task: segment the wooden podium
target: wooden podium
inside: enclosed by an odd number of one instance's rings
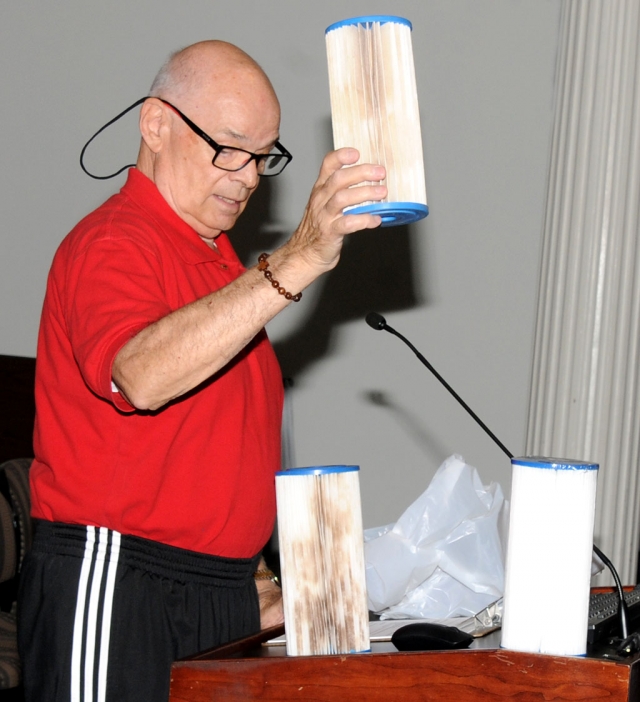
[[[287,657],[284,646],[263,646],[262,642],[284,633],[281,626],[249,638],[200,654],[194,658],[173,663],[171,677],[170,702],[312,700],[316,702],[410,702],[417,700],[465,702],[478,702],[515,699],[519,702],[538,701],[587,701],[628,702],[640,700],[640,654],[622,662],[588,657],[564,657],[523,653],[499,649],[500,632],[476,640],[468,650],[409,653],[400,653],[389,643],[373,643],[371,653],[304,657]]]

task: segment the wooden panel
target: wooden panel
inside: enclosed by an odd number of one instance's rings
[[[280,656],[176,662],[172,669],[170,702],[209,702],[213,700],[243,701],[310,700],[318,701],[379,702],[423,700],[454,700],[458,702],[486,702],[510,698],[525,702],[532,700],[590,700],[627,701],[632,667],[628,664],[585,658],[574,658],[527,654],[497,649],[416,653],[384,653],[296,658]]]
[[[35,412],[34,387],[35,375],[35,358],[0,355],[0,462],[14,458],[33,457],[33,445],[32,441]]]

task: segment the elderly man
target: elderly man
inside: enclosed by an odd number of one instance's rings
[[[37,365],[35,459],[32,469],[33,515],[37,521],[35,544],[25,563],[21,588],[20,641],[28,700],[79,700],[158,701],[167,699],[171,661],[282,621],[279,591],[273,581],[253,578],[264,566],[259,555],[272,530],[275,517],[274,473],[279,467],[282,384],[278,365],[263,326],[292,302],[310,283],[337,264],[345,235],[381,224],[378,216],[341,214],[345,207],[385,197],[384,180],[383,167],[357,164],[358,152],[347,148],[327,154],[300,224],[287,243],[246,271],[239,262],[224,232],[233,227],[263,175],[276,174],[290,158],[279,140],[280,108],[272,86],[260,67],[240,49],[224,42],[210,41],[193,45],[172,56],[156,78],[140,113],[141,146],[137,162],[121,191],[79,223],[60,246],[51,269],[42,316]]]

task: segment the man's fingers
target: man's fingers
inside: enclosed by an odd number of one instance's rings
[[[312,208],[309,213],[314,230],[331,232],[335,235],[341,236],[364,229],[377,228],[381,222],[380,217],[368,214],[349,214],[349,210],[344,212],[345,208],[357,206],[367,202],[383,200],[387,194],[387,186],[379,185],[356,185],[351,187],[343,188],[333,193],[326,202],[319,201],[319,209]]]
[[[356,149],[347,147],[330,152],[325,156],[321,165],[319,176],[316,184],[322,186],[335,172],[340,170],[344,166],[355,164],[359,158],[359,153]]]
[[[376,185],[368,185],[364,186],[356,186],[340,190],[335,193],[327,204],[329,209],[335,208],[338,213],[348,207],[356,206],[365,202],[383,200],[387,194],[387,190],[386,186]]]
[[[350,167],[341,169],[337,171],[329,178],[325,184],[325,188],[336,191],[366,183],[380,183],[386,176],[386,172],[383,166],[372,164],[360,164]]]
[[[318,179],[316,183],[316,187],[330,187],[334,189],[338,189],[369,181],[377,182],[383,180],[386,176],[386,172],[383,166],[372,164],[361,164],[355,165],[359,157],[359,152],[352,148],[343,148],[326,155],[323,161]]]
[[[366,229],[373,229],[378,227],[382,224],[382,219],[379,215],[365,214],[350,214],[346,213],[335,224],[335,229],[338,234],[351,234]]]

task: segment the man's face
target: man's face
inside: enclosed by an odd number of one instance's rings
[[[160,191],[172,208],[206,240],[211,243],[221,232],[232,228],[259,183],[255,160],[239,171],[231,172],[220,169],[211,163],[215,152],[204,140],[194,133],[170,107],[164,105],[169,127],[166,133],[165,144],[157,157],[154,179]],[[248,78],[239,84],[236,75],[235,86],[231,76],[224,86],[217,83],[217,91],[210,90],[204,95],[176,98],[174,104],[213,139],[220,145],[238,147],[254,153],[269,153],[279,135],[279,107],[274,95],[260,80]]]

